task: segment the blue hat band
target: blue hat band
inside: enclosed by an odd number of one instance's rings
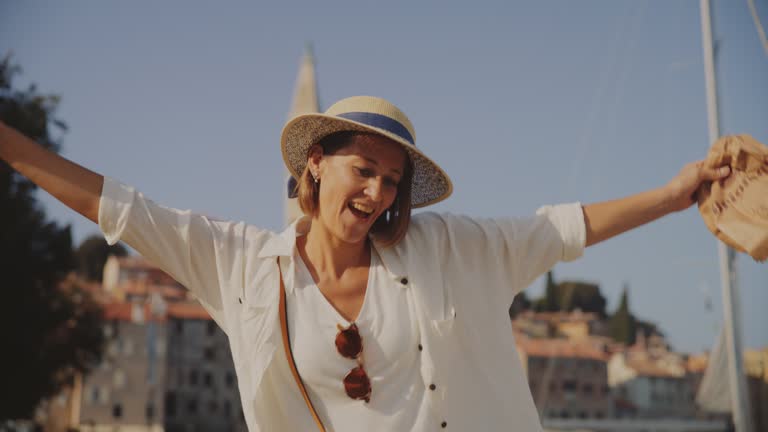
[[[405,126],[396,120],[384,115],[367,112],[349,112],[338,114],[336,116],[350,120],[380,129],[385,130],[402,138],[415,146],[414,140],[411,134]]]

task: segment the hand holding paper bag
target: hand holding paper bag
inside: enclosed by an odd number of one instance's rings
[[[731,169],[731,175],[722,180],[702,183],[697,192],[699,210],[707,226],[720,240],[737,250],[751,255],[755,260],[764,261],[768,258],[768,148],[748,135],[723,136],[712,146],[704,163],[710,167],[728,165]]]

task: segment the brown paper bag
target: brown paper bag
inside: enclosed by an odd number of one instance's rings
[[[708,228],[722,241],[736,250],[747,253],[760,262],[768,259],[768,165],[765,161],[765,157],[768,153],[768,148],[748,135],[723,136],[710,149],[705,164],[711,167],[727,164],[731,169],[731,175],[724,180],[702,183],[697,192],[699,210]]]

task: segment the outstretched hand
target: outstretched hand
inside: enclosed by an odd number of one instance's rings
[[[696,192],[702,182],[709,181],[715,181],[727,178],[731,172],[730,167],[726,165],[715,167],[709,167],[705,165],[704,160],[700,160],[686,165],[680,171],[665,187],[668,195],[667,202],[671,211],[680,211],[686,209],[696,202]]]

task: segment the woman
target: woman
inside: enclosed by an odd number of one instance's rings
[[[675,211],[689,207],[699,183],[727,177],[729,168],[708,169],[700,163],[687,164],[673,180],[663,187],[618,200],[583,206],[577,203],[542,208],[528,219],[478,219],[424,212],[411,217],[411,208],[425,206],[448,198],[453,186],[444,171],[415,147],[413,126],[404,114],[386,100],[370,97],[353,97],[336,102],[325,114],[304,114],[286,123],[282,136],[282,151],[287,167],[298,181],[298,198],[305,215],[280,235],[241,223],[214,221],[193,213],[160,207],[129,187],[99,175],[48,152],[0,123],[0,157],[77,212],[98,223],[109,243],[123,240],[189,288],[229,336],[245,415],[250,431],[335,430],[542,430],[512,338],[507,310],[515,295],[558,261],[578,258],[586,247]]]

